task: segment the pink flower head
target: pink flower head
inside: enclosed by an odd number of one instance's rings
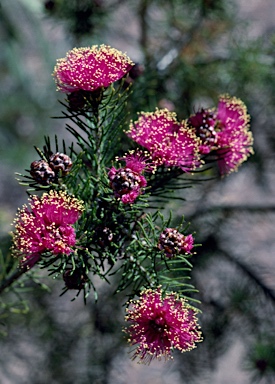
[[[217,112],[217,143],[218,165],[222,175],[228,174],[238,169],[239,165],[246,161],[249,155],[253,153],[253,137],[251,131],[249,131],[249,123],[250,117],[247,113],[247,109],[243,102],[235,97],[231,98],[226,95],[220,97]]]
[[[117,169],[114,167],[111,168],[108,175],[110,182],[110,187],[113,189],[115,197],[121,200],[125,204],[133,203],[139,195],[143,194],[143,188],[146,187],[147,183],[146,179],[142,174],[143,171],[147,169],[147,158],[143,156],[141,152],[133,152],[131,155],[131,153],[122,158],[126,163],[125,167]],[[150,164],[149,167],[150,170]]]
[[[216,118],[218,122],[218,130],[223,131],[228,131],[232,132],[236,131],[240,132],[241,131],[247,130],[249,125],[250,117],[247,112],[247,109],[244,103],[239,99],[235,97],[231,97],[228,95],[221,95],[219,98],[218,109],[217,107]]]
[[[199,141],[193,129],[188,129],[187,125],[185,121],[179,123],[176,118],[176,114],[165,109],[156,109],[156,112],[141,112],[139,119],[135,122],[130,124],[130,128],[127,134],[136,142],[147,149],[150,153],[156,165],[175,166],[182,168],[185,171],[196,168],[200,162],[198,153],[199,149]]]
[[[186,301],[175,293],[166,293],[164,296],[160,287],[156,290],[149,289],[142,291],[139,299],[130,302],[125,319],[131,325],[124,331],[128,334],[130,344],[137,347],[132,359],[139,358],[141,362],[149,364],[154,358],[160,359],[163,356],[166,360],[172,358],[172,349],[177,349],[183,352],[191,350],[195,348],[195,343],[202,341],[201,333],[198,326],[196,316],[198,312],[189,306]]]
[[[193,247],[194,240],[192,235],[190,234],[186,236],[180,233],[177,229],[173,228],[166,228],[160,235],[158,245],[159,250],[163,250],[168,258],[171,258],[179,254],[183,254],[190,253]]]
[[[188,124],[195,128],[197,136],[201,139],[202,143],[200,147],[200,153],[207,154],[212,151],[216,151],[218,158],[218,166],[221,174],[224,175],[237,170],[240,164],[245,161],[250,154],[253,154],[253,147],[252,149],[253,139],[252,134],[249,130],[249,121],[250,117],[247,113],[247,108],[241,100],[235,97],[231,97],[227,95],[221,95],[219,101],[218,106],[216,110],[210,109],[203,109],[188,119]]]
[[[69,51],[65,58],[58,59],[53,74],[57,86],[57,90],[62,92],[69,93],[82,90],[91,92],[103,87],[107,87],[127,74],[134,64],[127,55],[109,46],[103,45],[94,45],[91,47],[79,48],[75,48]]]
[[[32,197],[32,202],[31,206],[33,211],[36,216],[42,217],[46,224],[49,223],[54,223],[58,226],[67,225],[71,225],[75,223],[79,218],[83,210],[83,202],[71,196],[64,192],[60,191],[59,192],[51,190],[49,193],[44,193],[41,199],[40,199],[35,196]]]
[[[134,150],[136,151],[131,151],[121,158],[119,158],[119,160],[123,160],[125,161],[125,165],[128,169],[129,168],[138,173],[147,172],[154,172],[156,167],[155,166],[149,153],[141,151],[142,150]]]
[[[252,147],[253,141],[252,132],[248,131],[235,132],[229,133],[225,131],[218,133],[218,142],[219,146],[217,150],[218,162],[218,166],[221,174],[225,175],[237,170],[240,165],[245,161],[246,161],[249,155],[254,153]]]
[[[22,267],[30,268],[34,266],[43,252],[48,251],[55,255],[61,254],[65,254],[69,255],[73,250],[72,249],[76,242],[76,236],[74,228],[72,226],[79,218],[83,210],[83,202],[73,197],[68,195],[64,192],[51,191],[48,193],[43,194],[41,198],[33,195],[30,200],[30,210],[27,206],[23,206],[23,209],[19,211],[15,220],[15,231],[13,235],[13,250],[16,255],[23,257],[22,262]]]

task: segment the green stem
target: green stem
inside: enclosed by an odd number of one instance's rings
[[[0,285],[0,294],[7,288],[12,285],[15,281],[21,277],[27,270],[23,268],[21,268],[17,270],[8,278],[4,279]]]

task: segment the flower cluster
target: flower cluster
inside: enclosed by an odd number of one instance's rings
[[[217,109],[203,109],[188,119],[188,123],[190,127],[195,128],[197,136],[201,139],[200,154],[207,154],[215,151],[217,157],[219,170],[222,175],[228,174],[237,170],[240,164],[244,162],[250,154],[253,154],[252,146],[253,142],[252,134],[249,130],[249,117],[246,106],[240,99],[226,95],[220,96]]]
[[[192,170],[199,166],[200,162],[199,153],[199,145],[200,141],[195,134],[195,130],[188,128],[185,121],[179,122],[177,120],[176,114],[166,109],[156,109],[156,112],[141,112],[139,119],[135,122],[131,122],[129,130],[127,133],[128,136],[140,145],[146,148],[150,153],[156,165],[164,165],[168,167],[178,166],[185,171]]]
[[[141,112],[139,119],[135,122],[131,122],[127,135],[140,145],[149,150],[156,165],[164,165],[168,167],[179,167],[186,172],[200,167],[203,163],[203,157],[208,154],[215,152],[217,158],[219,170],[222,175],[228,174],[238,168],[240,164],[246,160],[249,155],[253,153],[252,145],[253,141],[252,133],[249,130],[249,116],[245,105],[241,100],[224,94],[220,99],[217,109],[203,109],[182,122],[178,122],[176,114],[165,109],[158,109],[154,112]]]
[[[188,351],[195,348],[197,342],[202,341],[201,333],[197,321],[197,311],[189,306],[186,301],[174,293],[167,293],[164,295],[160,287],[155,290],[149,289],[142,291],[139,299],[135,301],[130,301],[125,320],[131,324],[125,331],[128,335],[130,344],[136,347],[133,358],[139,358],[142,363],[150,363],[152,359],[164,357],[165,359],[169,359],[173,350],[177,349],[182,352]]]
[[[158,248],[164,251],[166,256],[169,258],[171,258],[179,254],[183,254],[190,253],[193,247],[194,240],[192,235],[190,234],[186,236],[180,233],[177,229],[173,228],[166,228],[160,235],[158,243]]]
[[[83,211],[83,202],[63,192],[49,191],[51,192],[43,194],[41,198],[34,195],[30,200],[30,210],[26,205],[19,211],[15,220],[15,231],[13,235],[13,249],[15,254],[22,258],[22,265],[30,269],[40,258],[44,251],[50,251],[53,255],[64,254],[68,255],[73,251],[73,247],[76,242],[76,236],[75,231],[72,225],[76,223]]]
[[[92,47],[78,48],[74,48],[67,53],[66,57],[58,60],[54,70],[53,74],[58,90],[65,93],[69,93],[77,91],[87,91],[92,92],[100,88],[109,86],[114,82],[120,79],[127,74],[134,65],[134,64],[127,55],[112,47],[105,45],[93,45]]]
[[[134,142],[135,147],[140,146],[148,152],[138,149],[129,152],[123,157],[115,158],[125,166],[111,166],[109,161],[118,153],[114,143],[120,143],[119,129],[129,86],[144,70],[142,66],[134,64],[127,55],[106,45],[94,46],[84,48],[75,48],[67,53],[66,57],[58,60],[53,75],[58,90],[67,94],[65,116],[70,119],[77,128],[67,125],[67,129],[74,137],[81,150],[79,154],[71,145],[71,152],[77,159],[78,172],[73,172],[72,177],[64,179],[64,183],[57,183],[59,177],[67,176],[72,167],[72,160],[65,154],[57,152],[53,154],[48,141],[40,160],[32,162],[30,169],[29,185],[37,190],[62,188],[62,191],[51,190],[40,197],[31,195],[29,206],[25,205],[17,214],[13,236],[13,254],[19,258],[23,273],[41,260],[40,264],[51,267],[51,271],[62,276],[66,289],[83,290],[85,300],[91,288],[96,290],[90,275],[97,275],[108,281],[107,277],[120,272],[118,291],[132,287],[131,297],[140,295],[139,299],[128,302],[126,321],[130,324],[125,331],[135,351],[133,357],[147,363],[156,358],[170,359],[174,349],[184,352],[193,349],[202,339],[197,320],[198,310],[192,307],[185,298],[169,290],[173,287],[181,287],[181,292],[193,291],[193,287],[181,280],[182,264],[188,263],[188,272],[192,266],[185,257],[178,257],[179,260],[167,260],[182,255],[191,255],[194,245],[192,234],[184,235],[175,228],[170,228],[158,209],[146,199],[150,193],[162,198],[167,191],[165,183],[187,172],[201,170],[205,162],[214,157],[223,176],[236,169],[252,152],[252,135],[249,129],[249,117],[245,105],[236,97],[221,96],[217,108],[204,109],[182,121],[178,121],[176,113],[165,109],[157,109],[153,112],[141,112],[136,122],[131,121],[127,134]],[[85,201],[87,207],[86,216],[78,227],[83,229],[81,236],[81,246],[74,226],[84,211],[84,202],[73,196],[78,193]],[[127,76],[114,91],[106,90],[111,84]],[[166,277],[165,272],[169,264],[174,264]],[[149,207],[156,210],[154,214],[148,213]],[[165,282],[165,292],[159,285]],[[139,204],[134,204],[143,193]],[[60,148],[56,141],[56,151]]]

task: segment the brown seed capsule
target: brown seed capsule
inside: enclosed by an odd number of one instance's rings
[[[76,290],[80,290],[84,288],[85,287],[85,283],[89,280],[87,275],[84,272],[77,269],[73,271],[70,269],[69,269],[65,271],[63,275],[63,279],[67,288],[69,289]]]
[[[67,96],[68,98],[69,106],[71,110],[76,111],[83,109],[85,106],[87,101],[85,95],[86,97],[86,95],[85,91],[77,91],[73,92]]]
[[[133,171],[129,168],[122,168],[118,170],[117,170],[116,174],[110,176],[110,185],[112,189],[113,189],[117,196],[122,196],[122,195],[130,192],[138,188],[140,184],[140,175],[136,172]]]
[[[43,185],[47,185],[53,182],[56,176],[54,171],[51,168],[47,162],[43,160],[32,161],[30,168],[30,173],[34,180]]]
[[[114,235],[110,228],[106,227],[97,227],[95,231],[94,241],[97,243],[103,248],[107,247],[112,241],[114,236]]]
[[[182,253],[183,245],[184,247],[185,236],[178,232],[177,229],[173,228],[166,228],[161,234],[159,238],[158,247],[160,250],[164,250],[166,254],[167,257],[172,257],[178,254],[183,253],[185,252],[183,251]]]
[[[64,176],[70,172],[72,165],[72,161],[68,155],[58,152],[50,156],[49,163],[49,164],[51,168],[56,174],[59,173],[60,170],[62,174],[62,176]]]
[[[143,75],[145,69],[144,66],[138,63],[136,63],[130,70],[127,75],[124,79],[123,88],[126,89],[130,84],[134,83],[136,79]]]

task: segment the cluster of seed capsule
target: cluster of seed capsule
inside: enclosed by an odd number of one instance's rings
[[[117,170],[116,174],[111,176],[110,177],[110,186],[114,191],[118,198],[119,197],[132,191],[138,188],[139,188],[140,182],[140,175],[129,168],[124,168]]]
[[[44,160],[37,160],[32,162],[30,168],[30,173],[33,179],[37,182],[43,185],[48,185],[56,181],[59,175],[66,176],[70,171],[72,167],[72,161],[70,157],[66,154],[57,152],[57,153],[51,155],[48,161]]]
[[[177,229],[173,228],[166,228],[160,235],[158,243],[158,247],[159,249],[164,251],[167,257],[171,258],[179,254],[191,253],[190,252],[190,251],[193,247],[193,239],[192,235],[185,236],[179,232],[178,231]]]

